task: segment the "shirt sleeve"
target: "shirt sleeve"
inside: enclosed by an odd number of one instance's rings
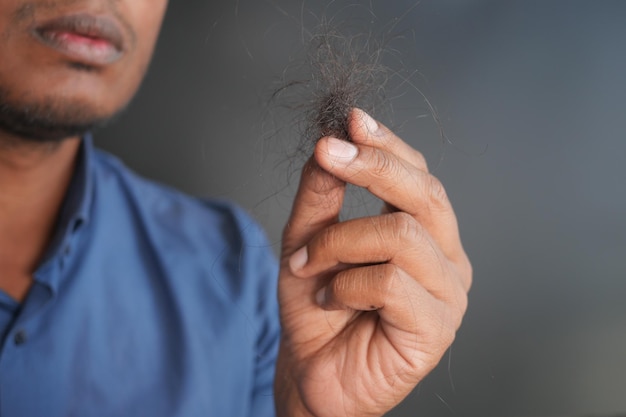
[[[275,408],[273,390],[275,367],[280,339],[280,331],[279,310],[277,296],[278,263],[272,247],[268,241],[264,232],[258,224],[240,211],[240,225],[243,237],[243,242],[241,264],[246,269],[247,281],[250,285],[249,305],[255,309],[250,311],[254,318],[255,330],[255,354],[254,385],[251,397],[250,417],[275,417]]]

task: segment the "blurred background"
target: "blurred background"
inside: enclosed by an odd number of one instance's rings
[[[96,134],[96,144],[117,155],[139,173],[196,195],[229,198],[244,206],[264,225],[275,247],[289,211],[301,160],[290,156],[301,140],[290,116],[268,106],[268,96],[283,77],[283,71],[300,60],[308,38],[325,17],[348,31],[370,31],[372,36],[400,34],[391,44],[395,58],[389,65],[409,82],[392,85],[385,121],[426,156],[433,171],[443,181],[459,217],[463,241],[476,269],[469,310],[455,343],[436,370],[389,416],[527,416],[612,416],[626,413],[626,119],[626,1],[528,0],[372,0],[368,2],[283,0],[172,0],[153,66],[136,100],[116,122]],[[376,211],[365,194],[353,191],[347,216]],[[436,109],[447,139],[439,137],[439,128],[417,87]]]

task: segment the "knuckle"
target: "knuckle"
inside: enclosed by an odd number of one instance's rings
[[[341,240],[341,234],[338,228],[332,226],[323,230],[316,240],[316,244],[312,246],[319,250],[325,250],[335,248],[340,244]]]
[[[444,208],[448,206],[448,197],[445,188],[439,179],[432,175],[428,175],[427,186],[427,196],[431,205],[438,208]]]
[[[447,296],[442,297],[446,312],[445,319],[446,326],[455,331],[460,327],[464,316],[468,307],[468,295],[463,285],[457,282],[447,291]]]
[[[422,153],[418,151],[415,151],[415,160],[418,167],[419,168],[428,171],[428,165],[426,159]]]
[[[404,241],[422,241],[424,232],[423,228],[415,218],[406,212],[396,212],[389,215],[389,220],[391,224],[392,230],[394,230],[394,237],[399,240]]]
[[[466,256],[465,256],[461,266],[461,270],[462,278],[463,279],[465,284],[466,290],[467,292],[471,288],[473,281],[473,267],[468,257]]]
[[[375,176],[382,178],[391,178],[395,177],[398,171],[398,167],[394,160],[390,158],[383,152],[379,150],[375,150],[372,154],[371,159],[372,169]]]
[[[465,293],[469,292],[471,288],[473,280],[473,267],[469,259],[469,258],[465,252],[461,252],[461,253],[452,263],[451,267],[454,274],[458,277],[457,279],[461,284],[462,288]]]
[[[446,305],[448,325],[456,331],[460,326],[468,307],[468,295],[463,277],[459,277],[457,272],[453,269],[448,271],[448,276],[444,281],[449,283],[441,297],[441,299]]]

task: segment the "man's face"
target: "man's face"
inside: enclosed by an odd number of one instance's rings
[[[38,140],[57,140],[78,134],[109,118],[124,107],[136,91],[148,66],[168,0],[0,0],[0,129],[13,135]]]

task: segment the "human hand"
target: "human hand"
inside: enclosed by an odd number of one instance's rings
[[[281,416],[380,416],[398,404],[436,365],[452,342],[465,312],[472,274],[471,266],[461,244],[455,215],[441,183],[429,173],[423,156],[362,111],[354,109],[350,115],[350,133],[353,143],[326,137],[317,142],[314,155],[305,166],[291,216],[284,231],[279,282],[279,298],[283,331],[277,367],[275,387],[277,411]],[[382,215],[339,222],[346,182],[363,187],[386,203]]]

